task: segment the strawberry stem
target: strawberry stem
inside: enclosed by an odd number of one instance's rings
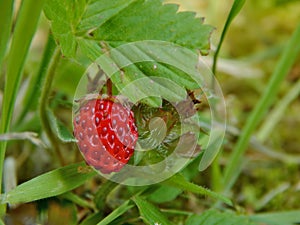
[[[110,96],[112,96],[112,82],[110,78],[108,78],[106,82],[107,91],[107,95]]]
[[[58,142],[52,131],[47,115],[47,107],[48,99],[52,84],[54,79],[55,71],[57,67],[61,57],[60,50],[59,48],[56,48],[46,75],[42,91],[40,100],[39,111],[41,122],[42,125],[47,136],[53,147],[57,157],[61,165],[65,165],[65,162],[59,148]]]

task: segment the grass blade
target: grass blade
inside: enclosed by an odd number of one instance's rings
[[[250,217],[251,220],[254,221],[267,224],[278,225],[282,225],[282,224],[286,225],[290,225],[299,224],[300,222],[300,210],[295,210],[293,211],[278,212],[270,213],[263,213],[252,215]]]
[[[282,100],[278,102],[276,106],[268,116],[267,120],[264,122],[259,131],[257,135],[256,134],[257,138],[260,142],[263,142],[268,138],[270,134],[283,116],[285,116],[285,112],[291,102],[299,96],[300,92],[300,80],[297,81],[297,82],[290,91],[286,94]]]
[[[11,46],[10,51],[8,57],[6,78],[4,95],[2,109],[2,114],[0,122],[0,133],[6,133],[9,129],[10,122],[12,117],[13,110],[18,89],[22,75],[23,66],[28,52],[31,41],[36,30],[39,19],[42,9],[45,0],[36,1],[34,0],[26,0],[28,1],[23,1],[20,9],[15,27]],[[0,183],[2,179],[4,155],[5,157],[6,142],[0,142]],[[1,185],[0,186],[0,194],[1,192]]]
[[[233,4],[229,14],[226,21],[221,35],[220,40],[215,53],[214,55],[213,62],[212,70],[215,75],[216,69],[217,61],[220,50],[226,34],[229,27],[234,18],[235,18],[240,11],[244,4],[246,0],[235,0]]]
[[[82,221],[79,225],[93,225],[97,224],[102,217],[103,212],[97,212],[95,213],[90,215]]]
[[[96,225],[107,225],[111,223],[112,221],[116,219],[123,214],[133,207],[135,205],[129,204],[129,200],[127,201],[126,201],[121,205],[113,211]]]
[[[81,185],[96,174],[96,172],[92,170],[85,172],[81,172],[81,168],[85,167],[85,163],[77,163],[60,168],[41,175],[18,186],[16,188],[1,196],[2,203],[16,204],[30,202],[41,199],[56,196],[64,193],[74,189]]]
[[[251,222],[247,216],[236,214],[232,212],[228,211],[229,212],[222,212],[215,210],[210,209],[200,214],[196,214],[192,215],[187,219],[185,224],[188,225],[197,225],[201,224],[210,225],[258,225],[258,224]]]
[[[46,73],[47,75],[47,70],[44,68],[48,68],[55,51],[56,45],[55,41],[53,38],[52,34],[49,33],[47,43],[45,47],[42,59],[40,64],[39,69],[36,74],[33,74],[30,80],[28,89],[27,90],[22,102],[23,107],[16,124],[20,124],[26,115],[26,113],[30,110],[32,106],[37,105],[38,101],[38,97],[39,98],[41,94],[41,89],[43,79],[44,80]]]
[[[164,182],[167,186],[168,185],[179,188],[183,190],[189,191],[194,193],[203,195],[207,196],[220,200],[230,206],[234,206],[233,205],[232,201],[228,198],[222,195],[205,188],[198,185],[192,183],[186,180],[182,175],[178,174],[175,175],[166,181]]]
[[[5,55],[7,47],[8,47],[9,39],[12,26],[13,12],[13,10],[14,0],[0,0],[0,22],[1,20],[0,27],[0,66],[2,65],[2,61]]]
[[[296,59],[299,54],[300,50],[299,39],[300,41],[300,23],[297,28],[294,32],[287,45],[281,57],[263,94],[250,116],[245,125],[239,138],[237,143],[234,148],[232,154],[225,170],[224,185],[225,183],[225,191],[230,189],[234,183],[239,173],[239,168],[242,161],[242,157],[247,147],[250,140],[251,136],[255,129],[258,124],[265,115],[269,107],[273,103],[281,83],[289,71]]]

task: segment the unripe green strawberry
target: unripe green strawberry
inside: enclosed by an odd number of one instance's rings
[[[178,113],[172,104],[164,101],[162,107],[158,108],[154,108],[146,105],[142,103],[137,105],[132,108],[135,113],[136,123],[139,128],[139,143],[143,151],[138,154],[143,154],[141,165],[146,164],[154,164],[164,160],[173,152],[180,137],[181,128],[181,124],[180,119]]]
[[[149,165],[158,163],[163,161],[176,151],[175,153],[180,157],[188,158],[197,156],[200,152],[201,148],[197,144],[198,134],[196,133],[185,131],[183,133],[182,126],[185,121],[183,120],[193,115],[194,111],[189,106],[183,107],[189,101],[180,102],[174,105],[164,100],[161,107],[155,108],[148,106],[142,103],[135,105],[132,109],[135,113],[136,123],[139,128],[139,144],[143,151],[139,151],[137,158],[140,158],[139,165]],[[192,127],[192,120],[190,124]]]

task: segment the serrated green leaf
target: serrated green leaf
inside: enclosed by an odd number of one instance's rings
[[[67,143],[68,142],[77,142],[77,140],[75,138],[65,125],[56,118],[52,111],[48,110],[47,113],[48,113],[48,117],[51,122],[50,124],[52,129],[56,135],[57,135],[60,140]]]
[[[142,0],[133,0],[129,1],[123,0],[117,0],[113,1],[107,0],[93,0],[89,1],[81,0],[72,1],[66,0],[48,0],[44,10],[47,17],[51,22],[53,34],[60,45],[62,49],[63,54],[68,57],[74,57],[79,39],[83,39],[92,40],[98,43],[103,41],[115,46],[130,42],[146,40],[159,40],[171,42],[193,49],[197,49],[202,51],[206,51],[210,48],[209,38],[213,28],[208,25],[203,25],[203,20],[200,18],[195,18],[195,13],[189,12],[177,12],[179,6],[170,4],[162,5],[161,0],[154,0],[150,1]]]
[[[63,55],[70,57],[75,55],[76,49],[76,43],[75,32],[73,28],[73,24],[75,21],[74,15],[77,8],[76,6],[79,1],[59,0],[51,0],[47,1],[44,7],[44,11],[47,18],[51,20],[51,25],[53,34],[56,40],[61,47]],[[81,5],[82,9],[85,5]]]
[[[195,76],[199,76],[199,71],[197,71],[196,67],[198,63],[198,54],[188,49],[167,42],[157,41],[151,41],[135,42],[120,46],[109,51],[110,58],[103,55],[103,52],[99,44],[91,40],[79,39],[78,41],[81,51],[92,61],[97,61],[105,72],[109,75],[113,74],[123,68],[128,68],[131,64],[136,64],[136,68],[130,68],[128,72],[124,71],[125,75],[131,76],[129,78],[122,76],[119,72],[117,75],[118,82],[122,82],[126,78],[129,80],[133,79],[138,79],[138,74],[143,74],[146,76],[153,76],[164,77],[173,81],[179,85],[191,90],[200,87],[195,81]],[[104,62],[107,65],[103,65]]]
[[[162,213],[162,212],[153,205],[147,201],[142,198],[138,196],[134,196],[132,200],[134,201],[138,208],[142,218],[144,222],[150,225],[157,224],[171,225],[171,223]]]
[[[138,0],[133,2],[121,11],[120,11],[108,20],[93,32],[94,38],[99,41],[102,40],[112,43],[117,43],[132,42],[142,40],[160,40],[172,42],[180,45],[194,49],[205,50],[209,49],[209,37],[213,27],[206,25],[201,25],[203,21],[199,18],[195,18],[195,13],[189,12],[183,12],[177,13],[178,9],[178,6],[173,4],[166,4],[162,6],[162,2],[159,0],[145,1],[147,0]]]
[[[180,174],[176,174],[167,180],[162,183],[164,183],[173,187],[176,187],[181,189],[184,190],[199,194],[207,196],[220,200],[228,205],[233,206],[233,205],[232,201],[228,198],[222,195],[212,191],[208,189],[197,185],[188,181]]]
[[[78,45],[82,53],[83,54],[89,59],[93,62],[96,61],[96,60],[99,56],[103,54],[102,48],[100,47],[98,43],[92,40],[82,39],[78,39]]]
[[[92,60],[96,60],[103,52],[102,47],[106,52],[108,47],[115,47],[128,42],[150,40],[160,40],[175,43],[182,46],[194,49],[205,51],[209,49],[209,37],[212,30],[212,26],[203,25],[201,19],[195,18],[195,14],[190,12],[183,12],[177,13],[178,6],[169,4],[163,5],[160,0],[154,0],[150,1],[142,0],[133,0],[129,1],[119,0],[112,1],[106,0],[94,0],[84,3],[76,4],[79,0],[73,2],[65,0],[60,1],[56,0],[48,0],[45,9],[45,14],[52,23],[52,28],[54,35],[60,44],[64,54],[70,57],[75,57],[75,50],[77,45],[79,45],[81,52]],[[127,84],[141,77],[153,74],[148,63],[142,70],[132,63],[133,58],[138,56],[132,53],[128,55],[125,54],[131,52],[127,45],[126,52],[121,53],[125,56],[121,59],[127,62],[126,69],[124,63],[117,65],[125,71],[125,77],[118,71],[112,79],[117,88],[120,90]],[[187,71],[180,72],[180,68],[171,69],[162,63],[154,64],[157,76],[163,76],[189,89],[193,89],[198,86],[189,76],[184,73]],[[159,59],[161,53],[162,58],[167,55],[162,51],[153,55],[140,56],[146,49],[137,49],[139,52],[138,57],[143,58],[138,61],[149,59],[153,62]],[[161,101],[158,97],[152,96],[142,100],[152,106],[161,106]],[[168,95],[170,86],[164,87],[164,92],[161,92],[161,88],[157,87],[152,93],[164,93],[168,96],[176,96],[177,92]],[[180,59],[174,60],[176,57],[168,52],[167,58],[173,56],[173,65],[181,64]],[[143,89],[151,89],[151,86],[144,85],[138,88],[143,94]],[[136,91],[128,92],[126,89],[126,94],[130,99],[130,94],[134,94]],[[106,73],[112,75],[109,71],[102,68]],[[195,68],[197,59],[192,67]],[[187,63],[189,59],[183,58]]]
[[[158,41],[145,41],[143,42],[137,42],[123,45],[111,50],[111,57],[118,65],[121,68],[129,66],[134,62],[139,71],[135,71],[131,76],[138,80],[138,73],[142,73],[147,76],[162,76],[175,82],[179,85],[188,89],[192,90],[199,87],[199,86],[192,77],[197,73],[196,68],[198,61],[198,55],[192,51],[191,51],[180,46],[169,43]]]
[[[118,49],[120,48],[114,49],[110,52],[111,58],[109,58],[105,55],[101,55],[97,62],[102,69],[109,75],[114,74],[110,77],[114,83],[122,94],[126,96],[133,102],[143,99],[143,101],[155,107],[161,106],[161,98],[167,99],[172,102],[180,101],[186,98],[187,94],[184,87],[191,89],[195,88],[197,85],[191,78],[180,76],[169,69],[164,66],[156,67],[159,63],[154,63],[155,59],[151,58],[140,50],[138,57],[131,49],[143,44],[133,43],[122,47],[122,52]],[[156,43],[145,44],[158,59],[161,52],[161,55],[166,58],[161,58],[160,61],[171,62],[175,65],[179,63],[172,54],[165,54],[164,49],[168,47],[164,44],[164,47],[160,51],[155,48],[161,48],[162,46]],[[183,63],[191,64],[191,61],[195,63],[192,68],[195,68],[197,55],[190,52],[190,56],[180,48],[173,46],[169,46],[175,48],[172,50],[177,52],[179,57],[185,57],[185,62],[179,62],[187,68],[189,66]],[[94,50],[98,48],[93,42],[82,40],[78,43],[86,53],[93,59],[95,59],[98,53]],[[145,63],[139,67],[133,63],[137,61],[153,61],[148,64],[154,65],[154,70],[149,68],[145,69],[147,63]],[[128,58],[123,54],[124,52],[129,55]],[[170,73],[165,73],[167,69]],[[113,67],[110,65],[117,65]]]
[[[37,200],[46,198],[56,196],[74,189],[81,185],[89,179],[96,175],[96,172],[92,170],[85,171],[81,171],[80,168],[84,168],[86,164],[82,162],[66,166],[49,172],[41,175],[19,185],[15,188],[7,193],[1,195],[1,202],[3,203],[14,204],[30,202]]]
[[[194,214],[187,219],[185,224],[188,225],[197,225],[201,224],[210,225],[255,225],[255,223],[251,222],[250,221],[248,217],[242,215],[238,215],[230,212],[221,212],[214,210],[209,210],[199,215]]]
[[[198,55],[191,51],[176,45],[164,42],[153,41],[132,43],[113,49],[109,52],[110,58],[106,55],[101,55],[101,48],[95,42],[83,40],[79,40],[79,45],[82,49],[92,60],[96,60],[99,65],[112,80],[122,94],[126,96],[134,102],[145,97],[144,101],[150,105],[157,107],[161,105],[161,99],[159,102],[157,97],[166,99],[172,102],[180,101],[185,99],[187,95],[185,89],[192,90],[205,85],[196,68],[198,60]],[[147,97],[152,95],[152,98]]]
[[[134,0],[113,0],[115,1],[107,0],[91,0],[86,7],[86,9],[81,21],[77,25],[76,29],[79,33],[83,33],[89,30],[98,28],[112,17],[128,7]]]

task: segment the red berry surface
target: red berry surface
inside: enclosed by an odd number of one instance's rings
[[[73,121],[74,127],[74,135],[78,141],[78,145],[87,163],[103,173],[108,174],[112,172],[117,172],[121,170],[125,164],[127,164],[130,158],[133,154],[135,145],[138,138],[138,134],[134,119],[134,116],[132,111],[113,98],[112,97],[104,99],[98,98],[85,101],[80,107],[78,112],[75,116]]]

